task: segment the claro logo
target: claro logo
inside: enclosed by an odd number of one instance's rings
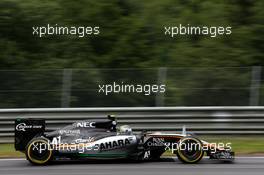
[[[26,123],[21,123],[17,125],[16,128],[17,131],[26,131],[26,129],[30,129],[34,128],[34,129],[38,128],[42,128],[42,125],[26,125]]]

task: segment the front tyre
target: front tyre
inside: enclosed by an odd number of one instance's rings
[[[199,162],[202,158],[204,154],[204,152],[202,148],[202,143],[199,139],[192,137],[183,137],[178,143],[177,156],[180,161],[184,163],[195,163]]]
[[[33,164],[38,165],[44,165],[48,163],[52,160],[53,155],[53,151],[50,149],[49,144],[49,140],[43,137],[36,137],[38,138],[33,138],[28,144],[26,148],[26,154],[27,160]]]

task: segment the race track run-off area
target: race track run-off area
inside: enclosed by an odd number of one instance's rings
[[[140,163],[120,161],[88,161],[82,162],[66,161],[53,163],[52,165],[42,166],[34,166],[30,164],[27,160],[23,159],[0,159],[0,175],[28,175],[32,174],[45,175],[51,174],[58,175],[85,175],[89,174],[94,175],[159,175],[197,175],[225,175],[229,174],[236,175],[263,175],[264,169],[264,157],[237,157],[233,163],[222,163],[218,161],[213,161],[206,158],[202,160],[199,164],[183,164],[176,159],[178,158],[164,158],[157,162],[146,162]]]

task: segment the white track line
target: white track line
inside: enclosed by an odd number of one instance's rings
[[[24,158],[0,158],[0,161],[15,160],[27,160]]]
[[[264,157],[235,157],[236,160],[236,158],[243,159],[264,159]]]
[[[8,161],[16,160],[14,161],[18,160],[20,161],[23,160],[23,161],[27,159],[24,158],[0,158],[0,161],[7,161],[10,160]],[[235,157],[235,159],[264,159],[264,157],[256,157],[258,156],[252,157],[248,157],[242,156],[240,157]],[[176,159],[178,157],[163,157],[166,158],[172,158]],[[207,158],[209,157],[204,157]]]
[[[259,158],[260,159],[264,159],[264,156],[256,156],[252,157],[242,156],[238,156],[236,157],[235,155],[235,159],[238,159],[236,158],[241,159],[255,159]],[[165,157],[162,158],[176,158],[178,157],[174,157],[165,156]],[[206,158],[210,158],[207,156],[203,157]]]

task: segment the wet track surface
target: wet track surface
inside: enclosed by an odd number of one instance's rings
[[[194,164],[188,165],[180,163],[176,158],[164,158],[159,162],[148,162],[138,163],[119,161],[108,161],[100,162],[96,161],[74,162],[58,162],[54,164],[46,166],[33,166],[24,159],[0,159],[0,175],[30,175],[30,174],[47,175],[51,174],[58,175],[85,175],[89,174],[94,175],[155,175],[153,174],[162,175],[172,174],[175,175],[196,175],[194,174],[203,175],[224,175],[228,174],[241,175],[264,175],[264,157],[254,158],[241,157],[236,159],[234,163],[223,163],[206,159],[202,160],[199,164]]]

